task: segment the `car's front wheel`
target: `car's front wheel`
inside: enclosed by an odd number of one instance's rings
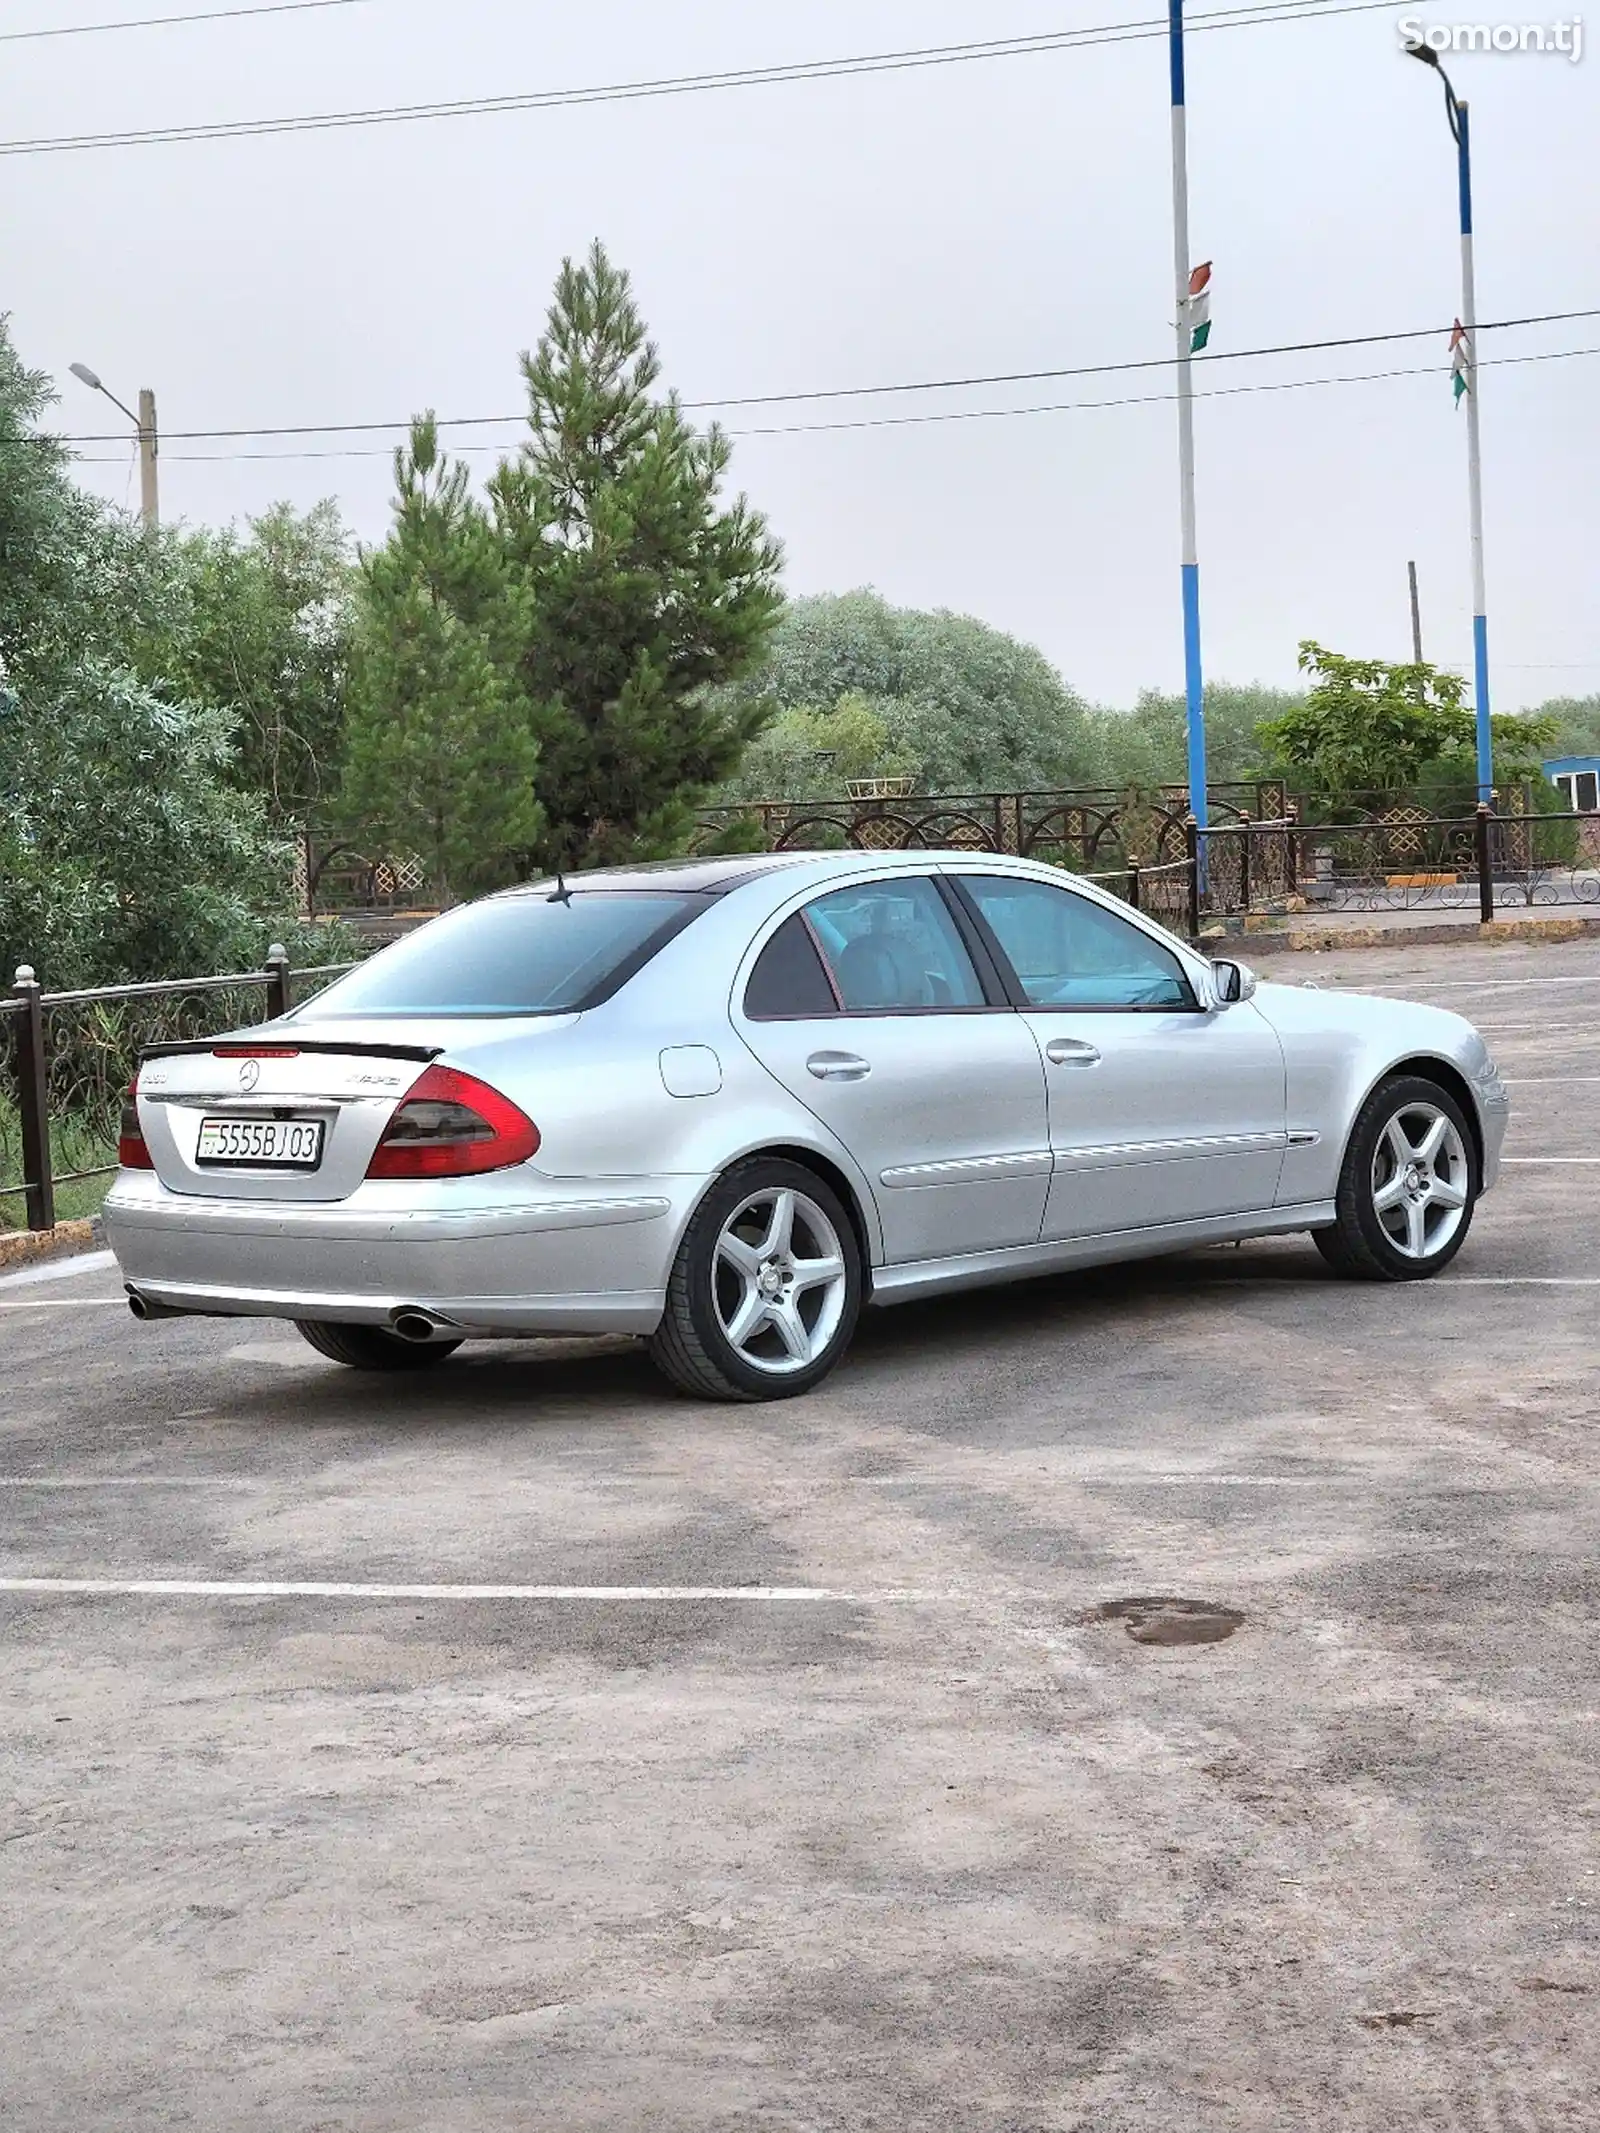
[[[833,1189],[816,1174],[791,1160],[756,1157],[735,1166],[712,1187],[688,1226],[671,1276],[663,1320],[649,1347],[654,1362],[676,1386],[703,1398],[752,1401],[791,1397],[812,1388],[834,1367],[853,1334],[861,1303],[861,1257],[851,1220]]]
[[[1351,1278],[1397,1281],[1426,1278],[1448,1264],[1467,1237],[1480,1187],[1474,1138],[1457,1100],[1441,1086],[1421,1076],[1402,1075],[1380,1083],[1364,1104],[1351,1133],[1339,1182],[1336,1225],[1312,1233],[1319,1251],[1334,1271]]]
[[[409,1342],[376,1326],[318,1321],[295,1321],[297,1330],[315,1350],[329,1359],[359,1370],[389,1372],[430,1368],[444,1361],[461,1343],[457,1341]]]

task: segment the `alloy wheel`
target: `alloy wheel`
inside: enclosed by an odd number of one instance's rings
[[[1419,1101],[1404,1105],[1389,1121],[1379,1139],[1372,1167],[1372,1205],[1389,1244],[1406,1259],[1428,1259],[1446,1246],[1464,1221],[1470,1195],[1470,1168],[1461,1133],[1453,1120],[1435,1105]]]
[[[777,1186],[761,1189],[742,1202],[723,1225],[713,1255],[713,1300],[720,1328],[740,1360],[766,1375],[783,1376],[807,1368],[826,1351],[839,1330],[847,1299],[846,1260],[839,1236],[827,1213],[803,1191]]]

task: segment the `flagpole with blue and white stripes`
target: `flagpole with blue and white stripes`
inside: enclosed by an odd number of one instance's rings
[[[1195,500],[1190,311],[1188,302],[1189,258],[1183,0],[1169,0],[1174,263],[1181,538],[1181,577],[1187,716],[1189,809],[1202,829],[1207,823],[1206,761]]]

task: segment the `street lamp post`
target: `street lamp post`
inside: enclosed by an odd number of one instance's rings
[[[1480,802],[1488,802],[1494,792],[1485,588],[1475,297],[1469,114],[1467,103],[1458,99],[1435,51],[1425,44],[1405,47],[1411,55],[1436,70],[1443,84],[1448,118],[1457,153],[1462,286],[1460,325],[1465,341],[1462,395],[1466,401],[1470,543],[1472,587],[1477,772]]]
[[[152,389],[142,388],[139,393],[137,415],[106,388],[97,373],[85,364],[74,362],[69,366],[73,375],[92,390],[99,392],[133,422],[138,434],[141,480],[141,517],[146,530],[154,531],[159,523],[157,477],[157,456],[158,446],[155,398]]]

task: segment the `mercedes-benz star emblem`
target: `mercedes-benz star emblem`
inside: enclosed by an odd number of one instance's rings
[[[255,1088],[260,1078],[260,1066],[258,1061],[252,1058],[242,1062],[239,1071],[239,1079],[241,1090],[247,1092]]]

